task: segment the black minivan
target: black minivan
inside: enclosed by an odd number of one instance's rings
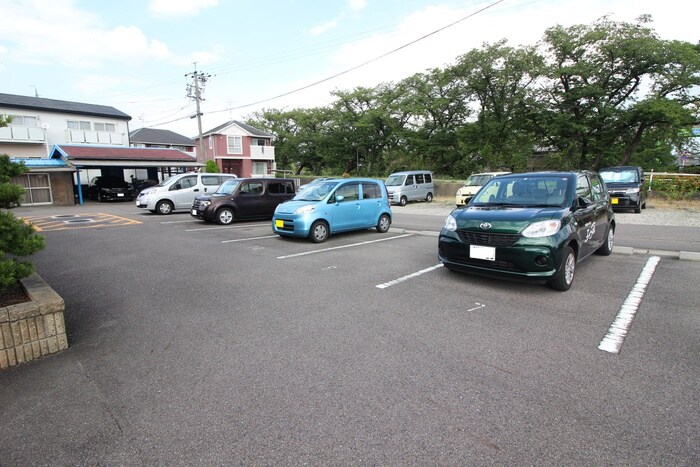
[[[190,212],[192,216],[209,222],[216,222],[223,225],[231,224],[235,219],[260,219],[271,218],[279,204],[294,197],[295,193],[295,183],[293,179],[272,178],[227,179],[214,194],[196,197],[192,205]]]
[[[615,167],[609,167],[598,170],[605,183],[610,196],[613,209],[632,209],[636,213],[641,213],[642,209],[646,208],[647,193],[643,186],[645,180],[643,169],[637,166],[619,166]]]

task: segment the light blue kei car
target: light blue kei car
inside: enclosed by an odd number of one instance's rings
[[[312,242],[319,243],[326,241],[331,234],[356,230],[374,228],[381,233],[388,232],[392,219],[392,213],[387,196],[387,189],[382,181],[366,178],[349,178],[345,179],[330,179],[313,185],[298,194],[291,200],[278,205],[272,219],[272,230],[281,236],[300,237],[308,237]]]

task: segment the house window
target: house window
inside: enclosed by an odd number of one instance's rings
[[[243,154],[242,147],[242,136],[227,136],[227,150],[228,154]]]
[[[32,116],[12,115],[8,115],[12,120],[10,124],[14,126],[37,127],[37,117]]]
[[[265,162],[253,162],[252,170],[252,174],[255,175],[266,175],[267,173],[267,163]]]
[[[251,144],[255,146],[265,146],[266,144],[266,140],[264,139],[256,138],[252,138],[251,140]]]
[[[110,132],[115,132],[116,130],[115,124],[111,123],[95,123],[95,131]]]
[[[68,129],[75,130],[91,130],[91,123],[88,121],[69,121],[71,120],[67,121]]]

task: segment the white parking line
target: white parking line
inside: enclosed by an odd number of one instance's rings
[[[267,225],[267,224],[237,224],[233,225],[223,226],[211,227],[207,227],[195,229],[188,229],[184,230],[187,232],[200,231],[210,230],[225,229],[234,229],[238,228],[251,227]]]
[[[656,267],[659,263],[660,257],[656,256],[651,256],[640,274],[636,283],[626,299],[609,329],[606,335],[600,343],[597,349],[611,353],[619,353],[625,338],[631,325],[633,319],[640,305],[646,289],[652,278]]]
[[[393,240],[411,236],[414,234],[404,234],[398,236],[369,241],[334,247],[300,253],[290,255],[280,256],[276,259],[283,259],[301,256],[319,253],[334,250],[353,247],[379,242]]]
[[[384,289],[401,283],[405,281],[419,276],[426,273],[437,269],[443,267],[442,263],[438,264],[438,265],[428,268],[422,270],[394,280],[381,284],[374,286],[377,288]]]
[[[225,240],[220,243],[227,243],[240,242],[254,240],[272,238],[277,237],[279,236],[275,234],[276,235],[263,236],[259,237],[245,238],[243,239]]]
[[[164,224],[168,224],[187,223],[191,223],[200,222],[202,221],[192,219],[194,220],[188,220],[170,221],[161,221],[160,223],[164,225]]]

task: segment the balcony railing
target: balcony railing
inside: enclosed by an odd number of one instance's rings
[[[96,131],[74,130],[66,130],[66,141],[70,143],[104,144],[105,145],[125,145],[124,133],[102,132]]]
[[[251,146],[250,149],[251,159],[266,160],[270,160],[275,161],[275,146]]]
[[[36,127],[14,126],[11,125],[6,127],[0,127],[0,141],[16,143],[40,143],[42,144],[46,142],[46,133],[44,129]]]

